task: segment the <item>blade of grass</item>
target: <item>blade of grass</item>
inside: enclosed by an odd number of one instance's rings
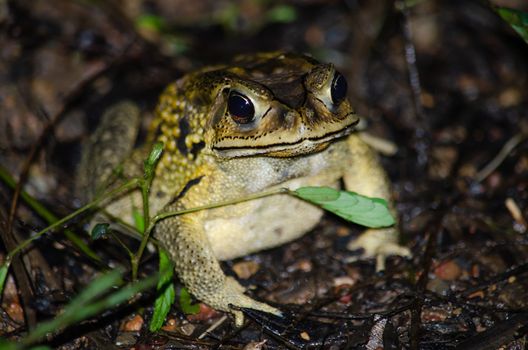
[[[51,212],[39,202],[26,192],[22,190],[20,196],[25,203],[49,224],[53,224],[60,219]],[[83,241],[80,237],[70,230],[66,229],[64,232],[65,236],[81,251],[94,260],[101,262],[102,261],[92,249],[87,245]],[[0,180],[13,190],[16,188],[16,182],[6,169],[0,165]]]
[[[121,273],[118,271],[112,271],[93,281],[85,290],[69,303],[62,313],[50,321],[42,323],[26,337],[20,342],[26,346],[37,342],[50,333],[56,333],[75,323],[82,321],[101,312],[115,307],[128,300],[136,294],[155,285],[158,278],[158,274],[153,275],[143,280],[129,284],[98,301],[92,303],[93,300],[104,294],[117,285],[122,285]]]
[[[7,263],[5,263],[0,266],[0,294],[3,290],[4,286],[7,275],[8,270],[9,266]]]
[[[154,312],[148,329],[152,332],[158,331],[161,327],[175,299],[175,294],[174,285],[172,279],[174,271],[174,267],[166,251],[160,248],[159,251],[159,264],[160,278],[157,285],[158,296],[156,299],[154,307]]]
[[[103,275],[90,283],[87,288],[68,304],[62,313],[50,321],[42,323],[33,331],[28,336],[22,340],[22,343],[28,345],[40,340],[48,334],[64,328],[76,321],[84,319],[84,309],[86,304],[105,293],[114,286],[122,283],[121,274],[119,271],[112,271],[104,275]]]
[[[522,37],[527,44],[528,42],[528,13],[521,11],[504,7],[494,7],[495,11],[499,14],[501,18],[505,21],[516,31],[518,35]]]

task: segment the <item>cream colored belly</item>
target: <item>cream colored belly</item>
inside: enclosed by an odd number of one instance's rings
[[[296,239],[313,228],[319,221],[323,213],[322,209],[287,194],[282,194],[218,209],[213,218],[205,221],[204,225],[205,231],[211,244],[216,257],[220,260],[227,260],[246,255],[250,253],[277,246]],[[335,178],[325,176],[302,180],[294,180],[282,185],[291,189],[309,185],[324,185],[337,187],[338,183]]]

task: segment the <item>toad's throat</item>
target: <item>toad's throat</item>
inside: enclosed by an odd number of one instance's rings
[[[219,158],[229,158],[249,156],[260,155],[265,155],[275,157],[286,157],[312,153],[320,151],[324,149],[334,140],[348,135],[352,133],[359,119],[355,119],[353,122],[340,129],[331,131],[321,135],[310,137],[301,138],[292,142],[280,142],[264,145],[255,145],[249,146],[245,145],[237,146],[213,146],[212,150]]]

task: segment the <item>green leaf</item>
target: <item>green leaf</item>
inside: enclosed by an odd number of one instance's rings
[[[94,240],[100,239],[104,236],[108,235],[110,231],[110,224],[106,223],[97,223],[93,228],[91,232],[91,238]]]
[[[374,228],[391,226],[395,223],[394,219],[389,211],[385,200],[378,198],[371,198],[347,191],[340,191],[327,187],[304,187],[296,190],[292,193],[300,198],[319,206],[349,221],[368,227]]]
[[[149,325],[149,330],[152,332],[156,332],[161,328],[166,317],[175,299],[175,290],[172,280],[174,268],[172,263],[166,251],[160,248],[159,253],[159,266],[160,278],[157,285],[158,296],[156,299],[154,307],[154,313],[151,321]]]
[[[328,187],[301,187],[294,191],[297,195],[303,199],[317,204],[321,202],[328,202],[337,200],[339,198],[340,194],[338,190]]]
[[[225,6],[222,6],[220,10],[218,11],[214,20],[215,23],[219,23],[223,25],[226,29],[231,30],[236,29],[237,25],[240,15],[240,8],[236,3],[232,2],[226,2]]]
[[[3,293],[4,287],[6,279],[9,266],[9,264],[5,263],[0,267],[0,297]]]
[[[0,337],[0,349],[3,350],[16,350],[21,349],[21,346],[14,342],[11,342],[5,339],[1,339]]]
[[[166,28],[166,24],[164,19],[163,17],[150,14],[145,14],[138,17],[135,22],[136,27],[140,29],[147,29],[156,32],[161,32]]]
[[[134,225],[137,230],[143,234],[145,230],[145,219],[141,211],[136,208],[133,208],[132,213],[133,218],[134,222]]]
[[[270,22],[288,23],[293,22],[297,18],[297,14],[296,10],[293,6],[287,5],[277,5],[269,10],[267,13],[267,17]]]
[[[164,43],[169,53],[174,56],[182,54],[188,52],[190,48],[189,40],[185,37],[172,34],[168,34],[163,36]]]
[[[147,159],[145,160],[144,165],[145,178],[149,180],[153,177],[156,164],[160,157],[163,151],[164,146],[162,142],[158,142],[153,145],[153,146],[149,155]]]
[[[164,146],[162,142],[158,142],[154,144],[152,149],[146,161],[145,166],[147,167],[154,168],[161,155],[163,151]]]
[[[199,304],[192,304],[191,301],[191,296],[187,289],[186,288],[182,288],[180,292],[179,302],[183,312],[186,314],[195,314],[199,313],[200,309],[200,308]]]
[[[495,11],[499,14],[502,19],[509,23],[512,28],[523,38],[526,43],[528,43],[528,13],[521,11],[507,8],[503,7],[495,7]]]

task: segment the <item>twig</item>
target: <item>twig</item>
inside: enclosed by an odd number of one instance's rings
[[[422,272],[416,284],[416,289],[417,295],[423,295],[426,289],[427,283],[429,279],[428,277],[436,247],[436,243],[438,234],[441,229],[444,213],[439,213],[436,220],[436,225],[433,225],[434,229],[430,231],[427,237],[427,242],[426,249],[423,256],[423,260],[420,265],[422,268]],[[410,349],[420,349],[419,345],[421,324],[421,315],[423,304],[423,298],[420,297],[415,299],[415,304],[411,311],[410,340]]]
[[[13,274],[19,290],[31,290],[32,286],[23,264],[23,262],[20,256],[16,256],[13,260]],[[22,293],[21,291],[20,295],[24,312],[24,316],[27,327],[30,328],[34,326],[37,322],[35,310],[29,307],[32,297],[27,293]],[[9,234],[5,231],[1,229],[0,234],[7,250],[13,250],[17,245],[16,239],[14,234]],[[0,209],[0,223],[3,227],[7,227],[7,222],[6,211]],[[6,281],[2,281],[3,284]]]
[[[526,139],[527,134],[520,132],[509,139],[496,156],[481,170],[477,173],[474,180],[478,183],[482,182],[485,179],[500,165],[516,146]]]
[[[414,146],[417,153],[417,163],[422,170],[427,166],[429,155],[430,136],[429,125],[425,116],[421,98],[422,92],[419,73],[417,66],[416,52],[414,44],[412,40],[412,32],[409,11],[405,1],[398,1],[396,4],[403,16],[403,26],[402,31],[405,48],[405,53],[409,82],[412,94],[416,119],[414,137]]]
[[[526,231],[527,227],[528,229],[528,224],[522,213],[522,212],[518,205],[513,198],[507,198],[505,201],[505,205],[512,217],[518,224],[522,226],[522,232]]]
[[[227,316],[225,315],[215,322],[202,333],[199,335],[197,339],[203,339],[206,335],[210,333],[217,328],[223,323],[227,320]]]
[[[514,276],[518,276],[522,274],[528,273],[528,263],[527,263],[517,266],[499,274],[491,277],[475,286],[470,287],[465,290],[460,292],[460,296],[467,296],[475,292],[480,290],[484,290],[491,285],[499,283],[509,279],[510,277]]]
[[[511,318],[498,323],[494,326],[467,339],[459,343],[455,349],[476,350],[487,350],[496,349],[517,339],[523,335],[517,334],[526,324],[528,320],[528,314],[519,314],[511,317]]]

